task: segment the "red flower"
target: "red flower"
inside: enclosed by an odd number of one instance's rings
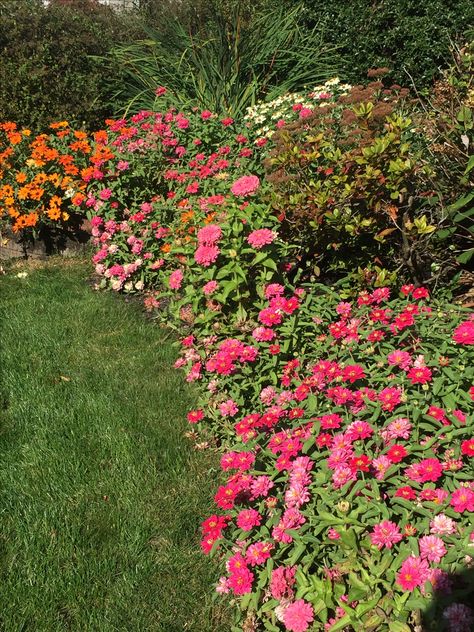
[[[355,470],[361,471],[368,472],[371,463],[371,459],[365,455],[360,455],[352,458],[351,461],[351,467]]]
[[[412,384],[418,384],[416,383],[424,384],[431,381],[432,376],[432,372],[429,368],[425,366],[426,367],[413,367],[407,372],[407,376],[410,380]]]
[[[387,457],[389,458],[392,463],[398,463],[403,460],[403,458],[407,455],[407,451],[403,445],[396,444],[391,447],[387,453]]]
[[[414,490],[409,486],[405,486],[397,489],[396,494],[395,492],[395,497],[399,497],[403,498],[407,500],[415,500],[416,498],[416,494]]]
[[[474,456],[474,439],[469,439],[464,441],[463,441],[461,445],[461,450],[462,454],[467,456],[472,457]]]
[[[187,416],[187,418],[188,422],[193,424],[197,423],[203,419],[204,418],[204,414],[202,410],[197,410],[195,411],[190,411]]]

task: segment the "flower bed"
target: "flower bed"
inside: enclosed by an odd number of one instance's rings
[[[143,292],[145,306],[181,333],[182,353],[175,366],[186,369],[186,380],[200,385],[200,403],[188,416],[192,437],[221,448],[222,485],[215,492],[216,512],[202,523],[202,551],[215,556],[221,572],[216,592],[229,595],[236,605],[236,629],[302,632],[309,630],[385,630],[403,632],[441,620],[445,630],[468,631],[473,617],[461,572],[472,567],[474,493],[472,428],[474,407],[474,319],[459,307],[430,301],[427,288],[402,284],[400,293],[383,286],[363,291],[345,285],[343,290],[316,283],[317,270],[308,270],[307,247],[280,208],[273,184],[265,180],[262,160],[273,146],[274,136],[259,127],[263,121],[240,123],[206,111],[168,112],[142,112],[127,120],[107,121],[107,128],[95,135],[93,149],[77,174],[79,183],[70,201],[78,212],[90,213],[95,251],[93,259],[102,286],[118,291]],[[394,133],[386,143],[386,115],[380,108],[374,123],[370,108],[360,111],[360,103],[354,107],[370,128],[370,155],[376,154],[378,169],[392,167],[399,174],[389,145],[399,146],[403,137]],[[336,177],[342,199],[344,173],[325,173],[322,166],[298,147],[295,170],[313,178],[306,193],[323,181],[328,209],[333,205],[328,183]],[[363,169],[373,188],[376,206],[364,209],[370,224],[378,222],[387,196],[398,200],[394,187],[386,194],[380,174],[364,162]],[[312,113],[299,101],[284,112],[307,134]],[[349,104],[345,95],[322,93],[325,101]],[[357,246],[361,230],[341,225]],[[337,161],[340,139],[336,133],[329,159]],[[323,233],[327,214],[318,215],[317,228]],[[431,234],[431,228],[419,220],[418,232]],[[301,203],[290,193],[289,201],[297,210]],[[358,188],[353,199],[362,204]],[[395,221],[399,210],[390,206]],[[433,611],[422,614],[431,602]],[[375,279],[382,286],[383,273]]]
[[[186,368],[186,380],[201,385],[200,405],[188,414],[192,437],[222,446],[222,484],[215,492],[216,512],[202,523],[202,549],[216,557],[222,573],[216,589],[235,601],[237,629],[287,631],[364,629],[406,631],[421,622],[421,613],[434,597],[437,605],[425,620],[443,619],[446,630],[467,630],[472,614],[463,598],[464,582],[455,575],[471,563],[474,488],[472,475],[473,369],[474,320],[455,306],[430,304],[427,289],[407,285],[391,299],[389,288],[381,287],[342,301],[338,293],[301,275],[299,246],[283,235],[281,211],[272,204],[271,186],[263,180],[261,158],[273,142],[254,127],[243,129],[230,119],[221,120],[210,112],[141,114],[127,121],[109,122],[107,145],[114,155],[92,178],[81,202],[93,209],[94,261],[102,286],[132,292],[146,291],[145,304],[170,326],[190,328],[176,366]],[[143,194],[137,174],[154,173],[155,179]],[[289,117],[301,116],[301,107],[289,108]]]
[[[198,409],[189,414],[189,423],[198,423],[203,431],[218,436],[226,449],[220,461],[224,479],[215,496],[217,512],[202,523],[202,549],[217,556],[224,572],[216,590],[236,596],[249,621],[255,617],[268,630],[410,629],[406,624],[413,624],[434,596],[438,605],[432,617],[444,616],[447,630],[469,630],[473,612],[463,605],[452,606],[467,587],[455,574],[472,564],[474,493],[472,478],[474,387],[473,361],[474,323],[455,308],[426,306],[427,291],[404,287],[405,296],[390,301],[386,287],[361,295],[352,303],[339,301],[335,295],[317,287],[304,288],[288,299],[282,297],[283,287],[269,285],[265,292],[269,298],[256,319],[265,322],[266,336],[262,339],[257,325],[247,336],[236,331],[233,338],[184,338],[180,365],[186,364],[188,381],[200,380],[207,387]]]

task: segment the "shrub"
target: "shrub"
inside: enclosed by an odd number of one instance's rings
[[[430,276],[430,255],[427,245],[430,234],[435,230],[440,220],[432,210],[427,217],[427,197],[432,189],[426,178],[432,171],[423,159],[423,139],[415,126],[406,101],[407,91],[397,88],[385,90],[381,81],[374,81],[366,87],[356,86],[346,95],[340,96],[337,102],[317,109],[294,123],[282,127],[272,138],[274,147],[265,161],[268,180],[274,185],[274,209],[285,214],[289,241],[300,244],[304,255],[313,267],[316,262],[323,274],[345,275],[358,268],[379,285],[387,282],[395,268],[422,282]]]
[[[472,176],[474,165],[474,85],[473,81],[474,61],[474,44],[454,50],[453,65],[434,86],[430,99],[430,107],[424,111],[420,122],[429,140],[429,148],[435,169],[434,186],[439,197],[439,204],[443,207],[446,218],[444,224],[434,235],[452,255],[450,259],[454,259],[454,268],[470,263],[474,254],[474,194],[472,190],[474,184]],[[445,265],[447,252],[437,264],[437,277],[442,278],[446,275]]]
[[[0,50],[4,51],[0,72],[0,110],[2,119],[14,121],[20,126],[28,127],[35,133],[45,131],[52,121],[67,120],[74,124],[92,129],[101,127],[105,117],[113,113],[114,107],[104,90],[107,74],[112,71],[92,57],[105,54],[113,44],[133,35],[131,23],[125,21],[109,7],[90,2],[76,3],[70,6],[62,6],[58,3],[51,3],[47,6],[39,0],[0,1]],[[120,80],[119,69],[113,68],[112,73]]]
[[[344,79],[352,83],[361,83],[365,78],[368,67],[387,67],[391,68],[390,81],[406,86],[410,75],[418,89],[427,88],[438,77],[440,68],[448,68],[451,58],[450,49],[453,40],[462,39],[474,26],[474,9],[471,0],[425,0],[421,2],[414,0],[388,0],[373,2],[362,0],[328,0],[323,3],[305,0],[304,4],[310,24],[317,24],[319,29],[324,32],[327,42],[338,44],[346,62],[342,75]]]

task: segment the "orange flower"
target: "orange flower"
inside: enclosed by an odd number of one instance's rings
[[[58,129],[66,127],[70,126],[68,125],[70,124],[66,121],[61,121],[53,123],[50,126],[51,129]]]
[[[106,131],[105,130],[101,130],[99,131],[94,133],[94,138],[95,142],[100,144],[104,144],[108,142],[108,136]]]
[[[169,253],[171,250],[171,245],[169,244],[164,244],[161,248],[160,250],[164,253]]]
[[[181,214],[181,221],[182,223],[186,223],[190,221],[194,216],[194,211],[190,210],[192,211],[188,211]]]
[[[17,132],[13,132],[15,133],[9,133],[8,136],[9,141],[12,145],[16,145],[20,143],[22,141],[22,137],[21,133]]]
[[[60,219],[61,215],[61,214],[60,210],[54,207],[49,209],[48,208],[47,214],[50,219],[54,221]]]
[[[18,183],[23,183],[25,182],[27,178],[26,174],[22,172],[18,172],[16,175],[16,178],[15,178]]]

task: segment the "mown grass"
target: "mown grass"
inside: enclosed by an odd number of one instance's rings
[[[0,629],[5,632],[116,631],[218,632],[231,629],[224,610],[210,602],[215,570],[199,551],[198,524],[209,509],[209,485],[215,474],[215,458],[197,451],[182,437],[186,428],[185,413],[193,402],[193,395],[178,373],[171,369],[175,353],[158,328],[146,321],[138,308],[112,295],[94,292],[87,283],[88,266],[62,262],[28,271],[27,278],[17,278],[20,267],[0,278],[2,395],[0,429]]]

